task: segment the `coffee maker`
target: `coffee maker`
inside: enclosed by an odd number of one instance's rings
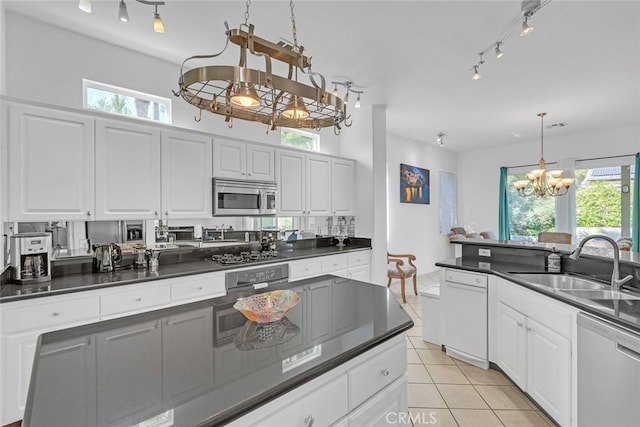
[[[47,233],[20,233],[10,236],[10,264],[12,268],[12,278],[15,283],[24,284],[43,282],[51,280],[51,266],[50,262],[51,254],[51,234]]]
[[[116,244],[110,244],[93,245],[93,271],[97,273],[106,272],[112,272],[121,260],[122,256],[121,248]]]

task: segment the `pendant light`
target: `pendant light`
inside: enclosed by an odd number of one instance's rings
[[[230,102],[235,105],[241,107],[245,108],[254,109],[260,106],[260,101],[256,91],[253,86],[246,82],[242,82],[239,89],[235,91],[234,95],[230,96]]]
[[[283,116],[289,119],[300,120],[304,120],[308,118],[310,114],[306,108],[303,101],[295,94],[292,99],[282,113],[282,117]]]
[[[164,26],[159,13],[158,12],[158,6],[156,3],[155,7],[154,18],[153,24],[154,32],[159,33],[164,33]]]
[[[120,0],[119,11],[119,20],[122,22],[126,23],[129,21],[129,17],[127,8],[126,4],[124,0]]]

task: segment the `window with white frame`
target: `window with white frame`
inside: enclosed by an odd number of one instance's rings
[[[320,135],[314,133],[292,128],[281,128],[281,144],[293,147],[314,151],[320,151]]]
[[[114,114],[171,124],[171,99],[163,97],[106,84],[85,79],[83,79],[83,105],[85,109],[92,109]]]

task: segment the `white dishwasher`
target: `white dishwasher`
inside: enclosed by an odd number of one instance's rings
[[[488,317],[487,312],[487,275],[450,269],[444,269],[441,275],[441,302],[443,310],[444,326],[444,336],[442,342],[445,346],[447,354],[455,358],[485,369],[489,367],[488,357],[487,330]]]

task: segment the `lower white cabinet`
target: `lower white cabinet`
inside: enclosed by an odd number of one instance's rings
[[[171,303],[185,303],[204,299],[213,298],[226,295],[225,276],[225,272],[217,272],[213,273],[207,273],[172,279],[171,284]]]
[[[261,425],[280,425],[306,427],[315,426],[386,426],[398,419],[398,413],[407,413],[406,344],[406,339],[403,333],[390,340],[272,401],[229,424],[234,427]]]
[[[124,289],[121,287],[110,289],[100,296],[100,301],[101,319],[105,319],[138,313],[170,305],[171,299],[170,282],[168,279],[154,282],[128,286]]]
[[[289,263],[289,278],[291,281],[314,277],[324,274],[332,274],[338,276],[367,282],[370,281],[370,266],[371,250],[358,251],[335,255],[330,255],[294,261]]]
[[[492,360],[524,391],[528,393],[552,418],[562,426],[570,426],[572,409],[572,340],[575,335],[575,317],[578,310],[574,308],[499,278],[491,282],[491,292],[495,293],[490,303],[490,316],[492,324],[489,336]]]

